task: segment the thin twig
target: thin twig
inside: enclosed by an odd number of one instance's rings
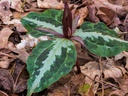
[[[13,89],[14,92],[16,91],[14,89],[15,89],[18,82],[20,76],[23,71],[23,70],[25,67],[25,66],[24,64],[20,71],[17,77],[16,78]]]
[[[74,2],[74,4],[76,4],[82,0],[77,0],[79,1]]]
[[[128,34],[128,32],[120,32],[117,34],[121,35],[125,35]]]
[[[99,77],[101,77],[101,81],[103,81],[103,75],[102,77],[103,72],[103,68],[101,60],[101,57],[99,57],[99,63],[101,76]],[[104,96],[104,86],[103,82],[101,82],[102,86],[102,96]]]
[[[0,55],[2,55],[13,58],[17,58],[16,57],[2,52],[0,52]]]
[[[94,82],[96,82],[101,84],[101,82],[105,83],[106,84],[116,88],[119,89],[119,87],[111,83],[104,81],[92,79],[91,77],[86,74],[82,74],[87,77]]]
[[[4,92],[0,90],[1,95],[4,96],[10,96]]]

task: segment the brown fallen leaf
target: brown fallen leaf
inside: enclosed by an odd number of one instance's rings
[[[116,66],[116,62],[112,59],[109,59],[109,57],[106,61],[102,61],[101,63],[103,68],[102,69],[104,75],[104,79],[111,78],[109,77],[116,78],[121,78],[126,72],[125,68],[124,68],[120,66]],[[89,84],[93,82],[92,80],[96,79],[94,80],[100,80],[101,72],[101,70],[98,62],[94,61],[93,62],[89,62],[87,63],[83,66],[81,66],[81,72],[87,76],[87,78],[85,78],[85,82],[87,82]],[[89,77],[91,78],[88,78]]]
[[[62,0],[60,2],[57,0],[42,0],[44,1],[40,0],[37,0],[37,4],[39,8],[48,8],[59,9],[63,9],[64,7]]]
[[[0,18],[4,24],[8,24],[9,20],[10,22],[10,16],[11,18],[12,14],[10,10],[10,4],[9,0],[0,0]]]
[[[15,29],[19,32],[27,32],[27,31],[20,21],[19,19],[15,19],[11,20],[9,23],[8,21],[8,25],[12,24],[17,28]]]
[[[104,78],[106,79],[111,77],[114,78],[121,78],[126,72],[125,68],[120,66],[117,66],[115,61],[113,59],[109,59],[108,57],[107,61],[103,61],[102,64],[103,64],[103,68]]]
[[[125,52],[122,53],[123,55],[126,59],[126,63],[125,68],[128,69],[128,52],[123,51]]]
[[[10,63],[9,58],[5,56],[3,56],[0,60],[0,68],[6,68],[7,69],[9,67]]]
[[[128,69],[128,52],[124,51],[123,52],[119,54],[116,56],[115,57],[116,62],[118,60],[120,60],[125,57],[126,59],[126,61],[125,68]]]
[[[0,68],[6,68],[7,69],[9,67],[10,63],[11,62],[15,60],[16,59],[14,54],[12,54],[10,50],[6,49],[1,49],[0,52]]]
[[[0,82],[1,80],[0,84],[0,88],[5,89],[9,91],[10,91],[14,88],[13,87],[14,82],[12,77],[8,70],[4,69],[0,69]]]
[[[109,3],[117,5],[123,5],[124,4],[124,0],[108,0]]]
[[[104,7],[100,7],[98,10],[97,14],[96,15],[103,21],[108,25],[110,25],[113,21],[116,15],[114,11],[108,8]]]
[[[115,5],[108,2],[108,0],[92,0],[96,5],[97,8],[104,7],[109,8],[119,15],[122,16],[126,15],[128,11],[128,9],[127,9],[121,5]]]
[[[48,93],[48,96],[75,96],[73,95],[77,96],[78,95],[79,96],[78,92],[78,88],[83,84],[84,84],[84,80],[85,76],[84,78],[83,74],[77,74],[73,72],[70,72],[69,74],[63,77],[58,81],[49,87],[49,91],[50,90],[52,91]],[[42,94],[38,95],[41,96],[41,95]]]
[[[29,55],[26,51],[25,49],[20,50],[22,49],[17,49],[13,43],[9,42],[8,47],[10,50],[18,54],[17,56],[16,54],[16,57],[23,61],[25,64]]]
[[[70,87],[65,85],[62,87],[60,87],[54,90],[53,91],[53,92],[48,94],[48,96],[70,96]]]
[[[80,16],[80,18],[78,22],[78,26],[82,25],[84,22],[84,21],[88,14],[88,10],[87,7],[82,7],[84,8],[81,8],[77,10],[76,9],[76,14],[74,15],[79,16]]]
[[[114,59],[116,61],[122,59],[124,56],[124,52],[121,52],[121,53],[115,56]]]
[[[8,40],[9,36],[14,32],[10,29],[5,27],[6,28],[3,28],[0,32],[0,49],[3,48],[7,48],[8,42]]]
[[[100,80],[101,73],[99,68],[99,63],[95,61],[92,61],[85,64],[84,66],[80,66],[82,74],[84,74],[85,76],[89,76],[90,78],[86,77],[85,80],[86,83],[91,84],[93,83],[92,78],[94,80],[95,79],[95,80]],[[90,79],[91,78],[91,79]]]
[[[1,80],[0,84],[0,88],[3,90],[7,90],[9,93],[10,91],[9,96],[13,96],[11,95],[13,91],[13,93],[18,93],[22,92],[27,88],[27,84],[28,74],[25,68],[25,65],[23,65],[18,63],[15,65],[14,63],[14,67],[11,67],[13,68],[9,70],[11,71],[4,69],[0,69],[0,82]]]
[[[113,91],[108,95],[110,96],[114,96],[112,95],[116,96],[114,95],[119,96],[127,96],[128,94],[128,79],[123,79],[119,81],[121,82],[120,85],[120,89],[117,89]]]
[[[95,22],[95,23],[100,21],[98,17],[96,15],[97,9],[96,11],[96,6],[93,2],[92,4],[88,5],[87,9],[88,7],[89,16],[88,14],[90,21]]]
[[[125,18],[124,22],[123,26],[124,24],[124,28],[125,32],[128,32],[128,13]],[[128,35],[127,33],[124,37],[124,39],[128,41]],[[127,6],[128,6],[128,5],[127,4]]]
[[[15,93],[19,93],[24,91],[27,87],[27,85],[28,73],[25,67],[26,66],[20,63],[22,62],[15,62],[15,63],[12,69],[12,75],[14,82],[14,86],[13,84],[14,88],[13,86],[13,92]]]
[[[23,12],[22,5],[22,4],[21,0],[11,0],[11,4],[10,7],[15,10],[19,12]]]

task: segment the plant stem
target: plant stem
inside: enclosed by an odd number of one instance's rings
[[[81,73],[80,64],[79,66],[78,60],[77,58],[76,62],[77,72],[78,74]]]

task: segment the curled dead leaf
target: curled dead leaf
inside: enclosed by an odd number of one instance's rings
[[[0,69],[0,88],[7,89],[5,90],[11,91],[13,88],[13,83],[14,85],[13,79],[11,75],[8,70],[4,69]]]
[[[115,78],[121,78],[126,72],[125,68],[124,68],[120,66],[116,66],[116,62],[112,59],[109,59],[108,57],[107,61],[103,61],[102,64],[103,64],[103,68],[104,78],[106,79],[110,77]]]
[[[98,10],[97,15],[98,17],[108,25],[109,25],[113,22],[114,18],[116,15],[114,11],[108,8],[104,7],[100,7]]]
[[[126,63],[125,68],[128,69],[128,52],[124,51],[121,53],[116,56],[115,55],[115,59],[116,61],[122,59],[124,56],[126,59]]]
[[[109,77],[116,78],[121,78],[126,72],[125,68],[124,68],[120,66],[116,66],[116,62],[112,59],[107,59],[107,61],[102,61],[101,63],[103,68],[102,69],[104,75],[104,79],[111,78]],[[94,80],[99,80],[101,75],[101,70],[98,62],[94,61],[93,62],[89,62],[87,63],[83,66],[81,66],[81,72],[87,76],[87,78],[85,78],[85,81],[90,84],[92,81],[92,80],[96,79]],[[91,78],[88,78],[89,77]]]
[[[8,47],[10,50],[18,54],[17,56],[16,54],[16,57],[23,61],[25,64],[27,60],[27,59],[29,55],[26,51],[27,50],[23,49],[21,50],[20,48],[20,50],[16,48],[14,44],[10,42],[9,41]]]
[[[78,22],[78,26],[82,25],[84,22],[85,17],[86,18],[88,14],[88,10],[87,7],[82,7],[84,8],[81,8],[77,10],[76,9],[76,14],[74,15],[79,16],[80,16],[80,18]]]
[[[128,9],[127,9],[121,5],[115,5],[109,2],[107,1],[109,0],[93,0],[93,1],[96,5],[97,8],[104,7],[109,8],[115,12],[119,15],[122,16],[127,14],[128,10]]]
[[[7,24],[11,25],[9,24],[14,24],[14,25],[16,28],[18,32],[27,32],[27,31],[23,25],[21,23],[19,19],[14,19],[12,20]]]
[[[0,42],[0,49],[3,48],[7,48],[8,42],[8,40],[9,36],[14,32],[10,29],[5,27],[6,28],[3,28],[0,32],[0,39],[1,37]]]

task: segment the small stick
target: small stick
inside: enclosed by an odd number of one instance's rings
[[[104,81],[92,79],[91,77],[86,74],[82,74],[87,77],[91,80],[95,82],[100,83],[102,82],[106,84],[116,88],[119,89],[119,87],[111,83]]]
[[[15,58],[14,56],[1,52],[0,51],[0,55],[3,55],[8,57]]]
[[[101,81],[103,81],[102,72],[103,74],[103,69],[101,61],[101,57],[99,57],[99,61],[100,69],[101,77]],[[103,82],[101,82],[102,86],[102,96],[104,96],[104,86]]]

